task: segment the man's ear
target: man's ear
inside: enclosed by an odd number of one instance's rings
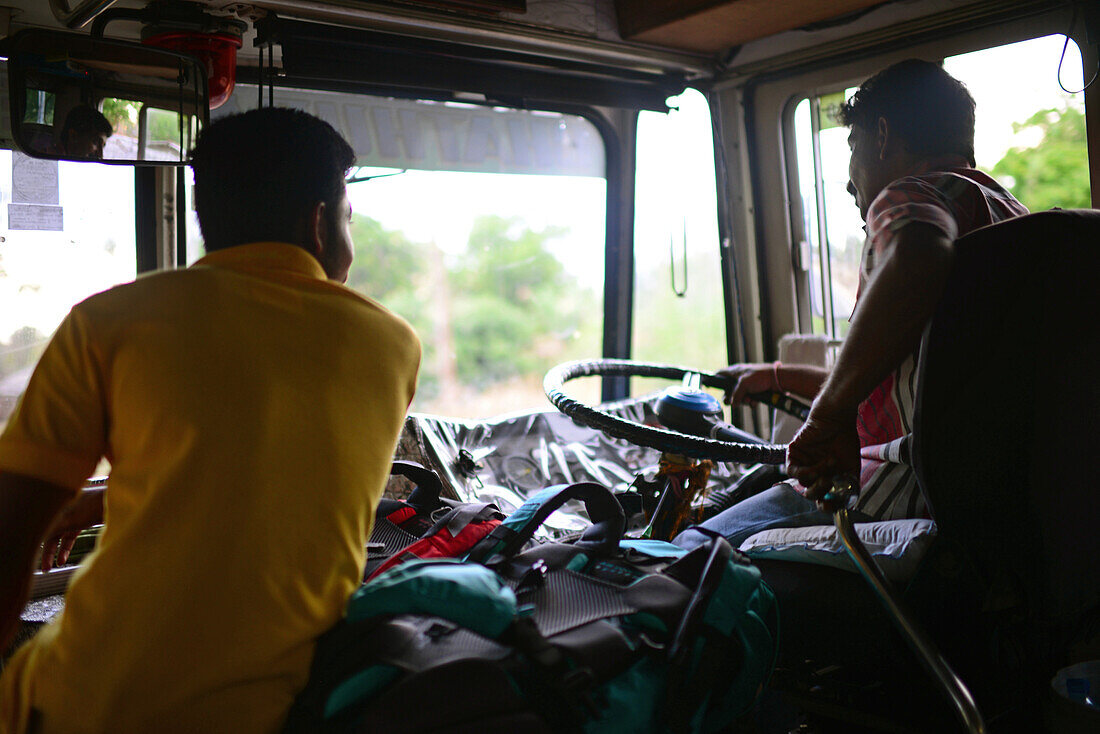
[[[323,201],[319,201],[310,210],[307,223],[307,243],[308,249],[320,262],[327,243],[328,232],[326,220],[326,205]]]
[[[880,116],[877,123],[875,134],[875,140],[879,155],[879,160],[885,160],[887,156],[890,145],[893,143],[888,122],[885,118]]]

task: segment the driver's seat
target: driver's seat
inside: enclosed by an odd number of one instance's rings
[[[1100,331],[1095,322],[1100,316],[1100,211],[1052,211],[1026,216],[977,230],[957,241],[953,273],[922,344],[914,432],[914,459],[918,478],[940,529],[936,544],[905,594],[951,663],[974,693],[991,731],[1051,731],[1043,713],[1053,673],[1061,666],[1100,656],[1100,500],[1092,479],[1100,453],[1100,433],[1094,426],[1100,411]],[[876,671],[885,678],[877,691],[926,693],[893,700],[864,722],[881,721],[883,711],[911,724],[909,704],[919,700],[920,714],[940,721],[944,730],[960,730],[944,697],[939,699],[870,598],[832,570],[775,562],[759,564],[777,595],[787,640],[784,658],[794,668],[803,657],[816,657],[814,668],[777,682],[796,689],[809,681],[817,692],[797,691],[810,709],[850,716],[875,695],[874,685],[843,680],[839,693],[819,671],[829,668],[822,656],[836,653],[842,665]],[[815,588],[831,596],[840,613],[828,610],[829,601],[813,594]]]
[[[1032,704],[1020,714],[1036,718],[1040,692],[1048,692],[1051,676],[1061,666],[1100,655],[1100,501],[1094,480],[1096,463],[1100,458],[1100,378],[1100,327],[1100,210],[1041,212],[978,230],[958,242],[954,272],[924,342],[914,426],[914,459],[919,480],[933,511],[943,539],[976,572],[982,617],[979,640],[1000,666],[1016,668],[1020,700]]]

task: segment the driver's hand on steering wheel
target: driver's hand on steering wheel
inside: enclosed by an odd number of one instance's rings
[[[816,501],[823,510],[832,512],[840,505],[835,502],[825,502],[824,497],[832,488],[834,478],[838,476],[850,476],[858,481],[860,466],[860,443],[856,428],[856,411],[842,411],[815,404],[808,418],[789,445],[787,451],[787,473],[799,481],[806,489],[807,498]]]
[[[755,402],[748,399],[748,395],[779,390],[775,382],[775,372],[773,363],[747,363],[745,364],[734,364],[717,371],[717,375],[728,378],[733,384],[733,388],[727,388],[725,392],[724,401],[727,405],[736,406]]]
[[[48,571],[55,566],[60,566],[66,563],[77,537],[82,530],[102,523],[104,519],[104,499],[105,487],[95,487],[82,490],[60,513],[54,520],[45,537],[40,567],[41,571]]]

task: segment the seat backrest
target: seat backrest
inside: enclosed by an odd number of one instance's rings
[[[1046,630],[1042,644],[1053,657],[1063,656],[1070,636],[1080,632],[1081,619],[1100,604],[1100,487],[1094,475],[1100,449],[1100,210],[1051,211],[1014,219],[977,230],[957,241],[953,273],[922,344],[914,422],[914,465],[942,536],[961,547],[996,594],[1008,592],[1036,629]]]

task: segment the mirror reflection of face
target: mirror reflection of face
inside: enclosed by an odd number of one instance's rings
[[[104,148],[109,136],[97,131],[79,131],[71,130],[67,135],[64,147],[64,153],[69,156],[94,160],[102,160]]]

